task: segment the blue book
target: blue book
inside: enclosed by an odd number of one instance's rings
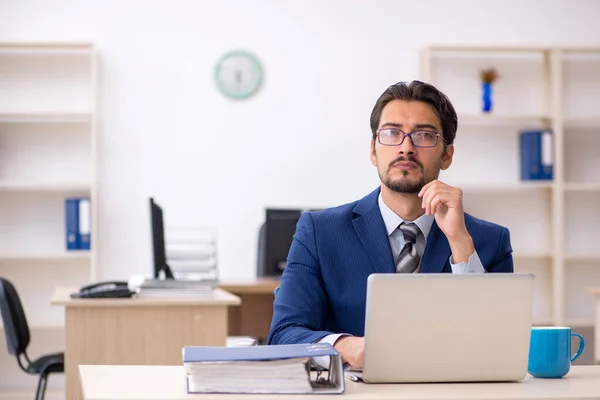
[[[66,250],[78,250],[80,246],[79,223],[79,199],[75,198],[67,198],[65,201],[65,230]]]
[[[234,347],[204,346],[187,346],[183,348],[182,355],[188,393],[259,393],[263,394],[276,393],[343,393],[345,389],[343,366],[340,353],[328,343],[312,343],[310,344],[276,345]],[[327,370],[312,362],[317,357],[321,360],[329,360]]]
[[[546,129],[544,130],[529,130],[520,132],[520,160],[521,164],[520,173],[522,180],[553,180],[553,165],[554,151],[552,130]]]

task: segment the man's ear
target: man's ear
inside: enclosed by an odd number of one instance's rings
[[[454,153],[454,147],[452,144],[448,144],[442,156],[442,160],[441,169],[444,170],[448,169],[451,165]]]
[[[377,166],[376,152],[375,149],[375,141],[374,138],[371,142],[370,147],[370,158],[373,166]]]

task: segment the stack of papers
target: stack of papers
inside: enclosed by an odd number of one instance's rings
[[[309,358],[289,359],[265,361],[243,361],[221,362],[197,363],[187,364],[185,368],[187,376],[188,390],[191,393],[307,393],[311,391],[309,372],[307,365]]]
[[[184,272],[208,272],[214,270],[217,266],[216,246],[209,244],[200,244],[171,244],[166,246],[166,255],[168,259],[170,267],[174,270]]]
[[[247,336],[227,336],[226,341],[226,347],[238,347],[253,346],[257,345],[257,339],[253,337]]]
[[[162,297],[200,296],[213,296],[214,291],[218,284],[217,280],[191,281],[169,279],[163,280],[145,279],[136,289],[139,297],[151,297],[155,296]]]
[[[168,227],[165,232],[165,247],[167,262],[174,276],[178,279],[188,279],[192,280],[205,279],[218,279],[217,256],[217,241],[216,232],[214,228],[188,227]]]

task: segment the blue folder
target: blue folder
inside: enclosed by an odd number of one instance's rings
[[[553,165],[554,153],[552,131],[548,129],[542,130],[528,130],[520,132],[520,140],[519,144],[520,154],[520,165],[521,163],[520,174],[522,180],[553,180]]]
[[[79,218],[79,198],[67,198],[65,201],[65,234],[66,250],[78,250],[80,247]]]

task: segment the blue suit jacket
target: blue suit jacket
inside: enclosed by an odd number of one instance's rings
[[[367,279],[371,273],[395,273],[395,267],[387,233],[378,204],[379,188],[360,200],[334,208],[303,214],[299,220],[278,291],[274,303],[274,312],[268,340],[268,344],[312,343],[332,333],[347,333],[357,336],[364,336],[364,329]],[[508,229],[465,214],[466,227],[473,239],[475,248],[486,272],[513,272],[512,248]],[[451,273],[450,259],[451,251],[447,239],[434,222],[427,240],[419,273]]]

